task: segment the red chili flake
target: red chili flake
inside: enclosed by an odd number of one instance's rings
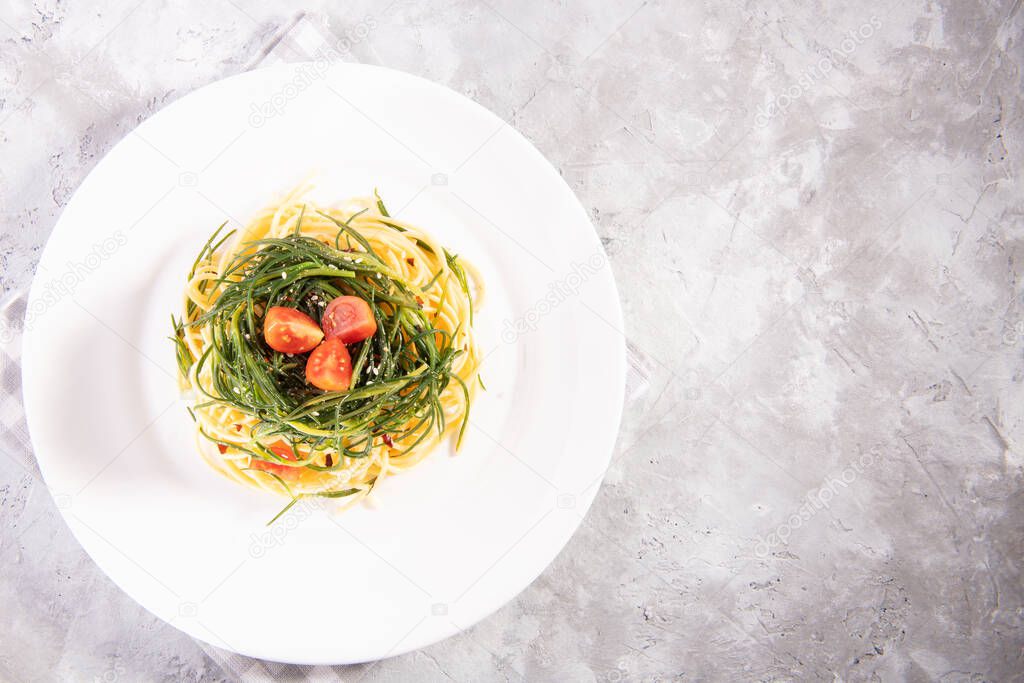
[[[236,431],[241,431],[242,429],[242,425],[240,424],[234,424]]]
[[[412,257],[408,257],[407,256],[406,261],[410,266],[415,266],[415,259]]]
[[[223,444],[218,443],[217,445],[218,449],[221,454],[225,454],[227,450],[227,446]]]
[[[422,307],[422,306],[424,303],[423,299],[420,296],[416,295],[415,298],[418,304]]]
[[[325,466],[330,467],[333,465],[333,460],[331,455],[326,453],[325,458]]]
[[[394,448],[394,444],[393,440],[389,434],[385,434],[381,437],[386,445],[391,448]]]

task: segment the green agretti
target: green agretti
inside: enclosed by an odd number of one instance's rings
[[[202,314],[190,301],[184,320],[172,320],[179,369],[186,378],[196,363],[197,375],[209,370],[213,389],[194,387],[201,395],[197,408],[223,403],[255,416],[260,420],[247,447],[222,442],[204,433],[213,442],[247,452],[255,459],[318,471],[333,471],[343,464],[337,453],[354,459],[368,456],[376,439],[387,435],[410,452],[435,429],[442,435],[447,427],[440,396],[452,380],[458,382],[468,405],[459,428],[460,443],[469,418],[469,390],[451,368],[462,351],[454,347],[454,334],[436,327],[405,282],[389,268],[367,240],[346,222],[321,213],[339,227],[333,246],[300,234],[302,213],[291,235],[252,241],[229,263],[221,278],[204,283],[205,287],[223,287],[212,309]],[[341,392],[324,392],[306,383],[305,356],[279,353],[263,342],[262,314],[272,306],[289,306],[319,321],[328,302],[341,295],[355,295],[368,302],[378,325],[375,335],[349,347],[353,360],[351,388]],[[334,458],[300,457],[297,449],[292,460],[282,458],[258,442],[271,442],[274,437],[284,437],[289,443],[306,445],[315,452],[332,451]],[[212,341],[199,358],[194,358],[183,339],[185,328],[209,325]],[[208,260],[229,235],[220,236],[223,225],[203,247],[191,272]],[[464,292],[469,296],[468,283],[457,257],[445,252],[446,262]],[[315,493],[329,498],[353,494],[356,489]],[[426,288],[437,286],[442,272],[438,272]],[[273,475],[290,492],[285,482]]]

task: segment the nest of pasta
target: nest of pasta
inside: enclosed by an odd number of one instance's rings
[[[368,494],[384,477],[417,464],[445,437],[453,434],[460,443],[477,386],[480,355],[473,333],[474,306],[479,306],[483,288],[474,266],[448,251],[424,230],[390,216],[381,198],[350,200],[337,208],[320,208],[302,198],[301,190],[263,212],[241,230],[224,233],[223,225],[202,248],[188,277],[181,317],[171,319],[182,388],[191,390],[200,451],[212,467],[236,481],[291,497],[291,503],[308,496],[355,500]]]

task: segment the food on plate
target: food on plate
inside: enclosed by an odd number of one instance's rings
[[[391,216],[379,196],[351,200],[329,207],[316,206],[301,188],[260,213],[239,231],[217,230],[201,250],[188,275],[181,316],[172,318],[180,385],[188,391],[201,454],[213,468],[237,482],[288,496],[290,506],[304,497],[362,499],[385,477],[419,464],[443,439],[452,437],[461,444],[478,384],[481,354],[474,335],[473,317],[485,294],[482,279],[470,262],[446,249],[429,232]]]

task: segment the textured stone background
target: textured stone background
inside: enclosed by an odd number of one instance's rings
[[[555,164],[593,217],[618,278],[630,341],[649,373],[649,384],[627,409],[612,468],[584,525],[552,566],[516,600],[469,632],[424,650],[374,664],[313,672],[323,679],[627,681],[716,679],[1019,680],[1024,667],[1022,463],[1024,350],[1021,93],[1021,2],[896,1],[855,3],[731,2],[398,2],[305,3],[306,22],[347,41],[352,59],[417,73],[474,98],[521,130]],[[139,122],[193,88],[303,49],[285,34],[299,15],[288,3],[166,0],[15,1],[0,8],[0,283],[6,298],[27,287],[45,239],[70,195],[102,155]],[[233,680],[238,670],[140,609],[99,572],[71,537],[47,491],[15,458],[0,458],[0,680]]]

